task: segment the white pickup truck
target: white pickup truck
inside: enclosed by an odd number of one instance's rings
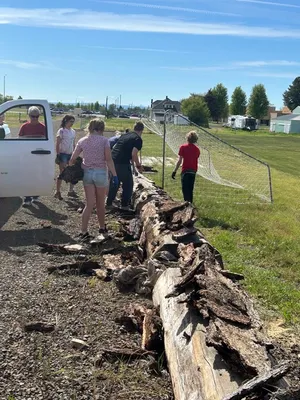
[[[53,126],[51,113],[49,103],[45,100],[15,100],[0,104],[0,197],[32,196],[45,195],[49,195],[53,188],[55,172],[55,156]],[[45,126],[44,131],[46,134],[40,138],[27,123],[31,120],[27,111],[33,106],[39,107],[40,115],[37,121]],[[20,128],[26,123],[26,135],[20,136]],[[33,131],[33,135],[29,136],[31,130]]]

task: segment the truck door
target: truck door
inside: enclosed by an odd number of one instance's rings
[[[15,100],[4,103],[0,106],[0,197],[32,196],[45,195],[49,195],[53,189],[55,170],[55,158],[53,129],[51,113],[49,105],[46,100]]]

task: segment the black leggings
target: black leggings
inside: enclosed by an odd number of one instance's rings
[[[185,171],[185,172],[181,174],[181,180],[183,197],[185,201],[189,201],[191,204],[193,201],[193,193],[195,180],[196,174],[194,171]]]

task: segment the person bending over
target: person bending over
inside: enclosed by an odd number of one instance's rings
[[[143,144],[141,136],[144,129],[144,124],[141,122],[137,122],[134,127],[134,131],[122,134],[112,149],[112,156],[115,166],[118,179],[122,184],[122,188],[121,207],[126,210],[130,208],[131,199],[133,191],[133,178],[131,164],[135,164],[135,167],[140,171],[142,167],[137,153],[142,149],[142,144]],[[106,206],[111,207],[114,200],[115,200],[117,192],[119,188],[119,183],[116,187],[111,180]]]

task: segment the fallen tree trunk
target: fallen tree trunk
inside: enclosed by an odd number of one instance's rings
[[[197,218],[195,210],[190,203],[173,201],[168,195],[145,177],[138,176],[135,181],[133,203],[141,222],[141,233],[138,244],[145,249],[148,265],[149,282],[154,286],[153,295],[154,305],[159,307],[164,330],[165,349],[176,400],[222,400],[236,394],[243,381],[255,378],[260,382],[273,369],[266,344],[270,342],[263,337],[259,318],[248,295],[237,282],[244,277],[225,271],[220,253],[207,242],[199,230],[193,228]]]

